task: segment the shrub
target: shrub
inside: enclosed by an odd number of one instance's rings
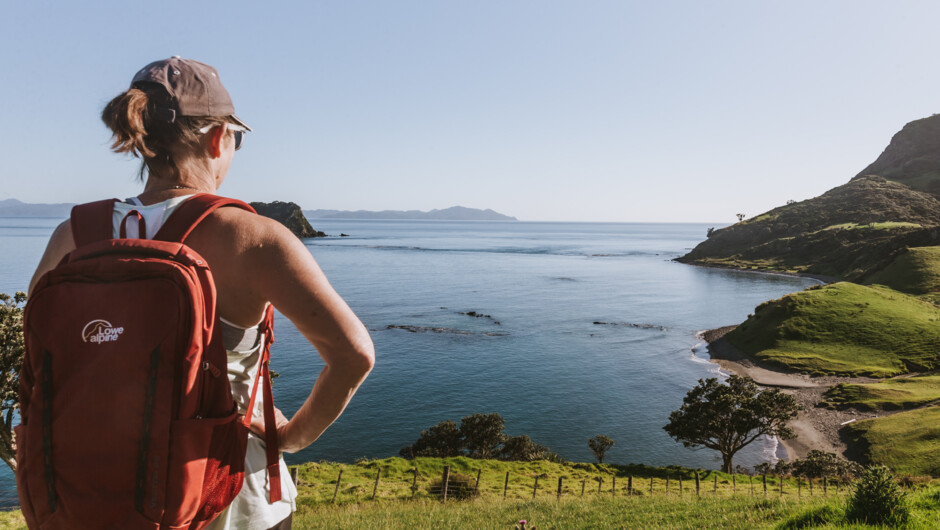
[[[475,478],[462,474],[451,472],[448,477],[447,486],[447,498],[458,500],[470,499],[480,495],[476,488]],[[443,498],[443,480],[440,477],[431,484],[430,489],[431,493],[439,498]]]
[[[812,528],[829,524],[839,524],[845,516],[839,508],[829,505],[824,506],[809,508],[788,519],[781,524],[779,528],[787,530],[793,529]]]
[[[910,508],[903,493],[888,468],[884,466],[872,466],[864,471],[861,477],[855,484],[853,495],[849,500],[846,513],[848,521],[861,522],[874,525],[902,526],[906,524],[910,516]]]

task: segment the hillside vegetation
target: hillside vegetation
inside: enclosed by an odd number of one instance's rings
[[[940,400],[940,374],[933,373],[909,377],[898,377],[884,380],[876,383],[864,384],[842,383],[835,386],[826,392],[827,404],[840,409],[851,408],[864,411],[908,409],[920,407]]]
[[[905,185],[874,176],[853,180],[816,198],[779,207],[763,214],[711,233],[709,237],[677,261],[693,264],[816,274],[856,281],[868,274],[886,267],[896,253],[904,248],[940,245],[940,200],[929,194],[914,190]]]
[[[884,152],[871,164],[860,172],[855,178],[862,178],[867,175],[877,175],[907,185],[913,189],[930,193],[940,198],[940,143],[940,115],[933,116],[910,122],[894,135]]]
[[[695,495],[694,471],[677,467],[662,468],[547,462],[518,463],[462,458],[418,458],[413,461],[396,458],[345,464],[323,462],[298,465],[298,504],[293,529],[438,529],[442,528],[511,529],[525,519],[528,529],[573,528],[844,528],[848,485],[829,482],[825,493],[817,479],[812,493],[805,478],[798,489],[796,478],[785,479],[782,494],[777,477],[768,477],[768,488],[765,495],[761,477],[733,476],[713,471],[702,472],[700,495]],[[913,509],[911,529],[940,528],[940,483],[934,481],[917,486],[909,492]],[[445,464],[473,480],[481,472],[480,495],[468,500],[442,500],[431,491]],[[26,528],[20,511],[0,512],[0,528]],[[418,469],[418,493],[411,499],[412,469]],[[343,472],[336,504],[331,501],[340,468]],[[633,476],[634,494],[627,495],[628,477]],[[557,478],[564,478],[562,496],[557,496]],[[510,477],[507,497],[502,494],[507,471]],[[680,496],[677,480],[680,475],[686,477]],[[534,497],[533,486],[537,475],[541,481]],[[653,495],[649,494],[649,476],[654,478]],[[665,477],[671,477],[670,491],[666,492]],[[587,481],[583,496],[580,479]],[[617,488],[611,491],[615,475]],[[380,482],[374,480],[381,469]]]
[[[882,417],[851,423],[845,427],[846,435],[851,441],[858,458],[865,463],[885,464],[897,473],[940,476],[940,415],[940,406],[931,406]]]
[[[883,269],[865,279],[864,284],[879,284],[887,286],[899,291],[917,295],[925,295],[933,293],[940,293],[940,246],[904,249]]]
[[[799,292],[759,305],[747,320],[727,335],[727,339],[742,351],[770,364],[811,374],[886,377],[912,372],[931,370],[940,367],[940,307],[882,286],[862,286],[845,281]]]

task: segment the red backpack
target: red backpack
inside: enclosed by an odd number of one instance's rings
[[[21,424],[15,427],[18,495],[29,528],[160,529],[203,529],[229,505],[242,486],[250,413],[240,419],[226,372],[227,360],[216,310],[216,289],[206,261],[183,243],[194,227],[216,208],[229,205],[255,212],[244,202],[204,194],[195,196],[180,205],[152,240],[125,238],[125,216],[120,239],[112,239],[113,199],[75,206],[70,217],[76,248],[40,280],[30,296],[24,314],[25,357],[20,374]],[[265,432],[271,503],[280,498],[278,447],[268,367],[269,348],[273,340],[273,312],[269,305],[262,328],[265,345],[247,410],[254,408],[259,379],[263,380]],[[141,234],[146,232],[141,214],[134,212]]]

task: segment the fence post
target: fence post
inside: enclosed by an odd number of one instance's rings
[[[679,476],[679,496],[681,497],[683,494],[683,479],[681,473]]]
[[[809,480],[809,494],[812,498],[813,494],[813,482],[812,477],[809,477],[808,482]]]
[[[292,481],[296,486],[298,482],[299,469],[299,466],[293,466],[290,471]]]
[[[784,495],[783,494],[784,485],[783,484],[783,477],[781,476],[778,477],[779,482],[780,496]]]
[[[824,497],[827,496],[827,477],[824,476],[823,479],[823,495]]]
[[[766,474],[764,474],[763,476],[762,474],[763,486],[763,491],[765,498],[767,495],[767,489]]]
[[[449,477],[450,471],[450,465],[445,465],[443,470],[442,477],[443,498],[443,502],[446,502],[447,498]]]
[[[478,472],[476,479],[475,486],[474,491],[475,489],[475,493],[479,493],[479,484],[482,470],[481,468]]]
[[[602,494],[601,493],[601,491],[603,479],[602,477],[598,477],[598,495]]]
[[[531,498],[535,499],[538,485],[538,481],[539,477],[540,476],[536,475],[535,478],[533,490],[533,497]]]
[[[733,494],[736,494],[736,475],[734,474],[732,474],[732,480],[733,490]]]
[[[413,474],[412,495],[412,499],[414,498],[417,490],[416,482],[417,480],[418,471],[416,467],[414,468],[413,469]]]
[[[798,498],[801,498],[801,479],[798,475],[797,477],[798,493]]]
[[[379,484],[379,480],[381,475],[381,468],[377,469],[377,473],[372,496],[372,500],[374,500],[376,496],[378,484]]]
[[[750,489],[750,496],[753,496],[754,494],[753,481],[753,475],[749,475]]]
[[[556,499],[560,499],[562,493],[563,481],[563,477],[559,476],[558,481],[557,492]]]
[[[717,495],[717,472],[714,476],[714,483],[713,494]]]
[[[335,504],[340,484],[343,471],[343,470],[344,469],[340,468],[337,479],[333,497],[331,502]]]
[[[665,494],[668,496],[669,493],[670,479],[667,475],[666,479]]]
[[[632,495],[633,493],[633,479],[632,475],[628,477],[628,484],[627,489],[628,495]]]
[[[584,496],[586,483],[586,479],[583,479],[582,482],[581,497],[583,498]]]
[[[650,496],[654,495],[653,494],[653,483],[654,479],[651,475],[650,480]]]
[[[613,475],[612,478],[612,496],[615,496],[616,494],[616,475]]]
[[[504,493],[503,497],[505,500],[507,493],[509,477],[509,471],[506,472],[506,473],[504,485]]]
[[[695,474],[696,495],[700,497],[700,478],[699,473],[697,470]]]

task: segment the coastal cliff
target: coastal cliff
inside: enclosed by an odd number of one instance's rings
[[[814,275],[835,283],[815,287],[763,303],[743,323],[705,334],[711,357],[723,367],[765,385],[783,387],[805,407],[794,426],[799,437],[786,443],[789,458],[802,457],[811,449],[834,450],[865,463],[887,464],[899,473],[940,475],[940,428],[934,420],[940,410],[940,202],[940,115],[908,123],[875,161],[847,183],[812,199],[788,204],[720,230],[709,231],[708,238],[676,261],[705,266]]]
[[[276,220],[285,226],[300,238],[325,237],[325,233],[315,230],[306,219],[300,206],[292,202],[275,201],[270,203],[258,202],[251,202],[250,204],[259,214]]]

